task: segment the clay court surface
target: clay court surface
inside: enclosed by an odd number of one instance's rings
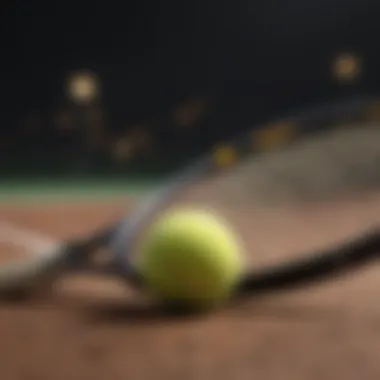
[[[162,316],[144,304],[140,295],[111,279],[75,277],[68,278],[58,284],[54,294],[44,299],[12,304],[0,304],[0,380],[83,380],[168,379],[303,380],[321,380],[380,379],[379,353],[380,349],[380,271],[378,265],[372,265],[347,277],[318,286],[283,294],[261,297],[210,315],[185,319]],[[99,202],[4,204],[0,207],[1,221],[16,228],[29,229],[58,240],[83,234],[121,215],[126,208],[125,202]],[[260,232],[261,243],[255,247],[265,247],[264,240],[274,247],[282,244],[288,252],[294,249],[302,250],[318,244],[319,240],[331,241],[341,234],[380,220],[380,197],[376,195],[354,202],[338,205],[335,214],[340,216],[340,223],[321,226],[318,233],[306,231],[304,222],[292,234],[280,233],[281,218],[273,235],[273,228]],[[0,244],[2,261],[24,257],[24,249],[5,239],[4,234]],[[308,211],[308,218],[317,224],[324,207]],[[245,226],[251,237],[256,226]],[[243,216],[239,223],[245,224]]]

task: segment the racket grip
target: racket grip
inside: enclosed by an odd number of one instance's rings
[[[49,289],[54,282],[64,270],[67,265],[67,249],[64,247],[58,247],[55,251],[43,256],[35,257],[19,262],[14,262],[0,267],[0,298],[22,298],[30,296],[40,291]]]

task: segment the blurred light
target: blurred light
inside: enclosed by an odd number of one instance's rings
[[[236,150],[228,146],[221,146],[216,148],[213,155],[214,161],[216,165],[223,168],[232,166],[237,162],[238,158],[238,156]]]
[[[277,148],[282,146],[293,139],[297,134],[298,130],[297,126],[294,122],[290,121],[285,121],[277,123],[266,126],[261,130],[254,133],[253,138],[253,150],[265,151]]]
[[[333,74],[336,79],[340,82],[345,82],[345,83],[354,81],[358,78],[361,72],[362,66],[361,60],[355,55],[351,53],[345,53],[339,55],[333,60],[332,67]]]
[[[171,114],[171,118],[174,123],[181,128],[190,128],[204,117],[205,113],[209,110],[210,104],[210,100],[204,97],[200,97],[198,98],[189,100],[181,104],[174,109]]]
[[[99,96],[100,90],[100,85],[99,80],[96,74],[90,71],[84,70],[82,71],[76,72],[69,75],[66,83],[67,89],[66,89],[68,97],[75,103],[82,105],[86,105],[91,103]]]
[[[113,148],[113,156],[116,160],[121,162],[130,160],[134,155],[135,153],[135,148],[132,142],[125,138],[121,138],[116,141],[116,142]]]
[[[364,117],[365,121],[370,122],[380,122],[380,101],[373,101],[375,102],[371,102],[368,107],[365,108],[364,113]]]

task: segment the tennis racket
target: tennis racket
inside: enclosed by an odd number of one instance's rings
[[[47,289],[62,275],[72,272],[90,272],[122,278],[130,285],[140,288],[145,287],[135,264],[139,244],[145,229],[163,209],[185,203],[210,208],[224,215],[235,226],[246,246],[247,258],[246,273],[238,288],[237,296],[249,296],[258,292],[285,290],[292,286],[301,286],[330,278],[375,260],[380,252],[380,214],[369,201],[380,187],[380,126],[371,120],[371,116],[380,103],[376,98],[362,98],[317,106],[304,110],[291,112],[283,117],[276,117],[252,128],[230,141],[218,142],[206,153],[167,181],[157,190],[137,204],[134,210],[123,218],[83,238],[65,242],[51,249],[43,255],[0,267],[0,293],[3,297],[18,295],[32,295],[39,290]],[[342,227],[363,205],[372,212],[360,211],[360,220],[357,225]],[[327,238],[321,238],[335,228],[338,232]],[[354,199],[356,206],[351,206]]]

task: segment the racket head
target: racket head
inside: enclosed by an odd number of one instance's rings
[[[356,199],[357,206],[352,206],[354,198],[366,197],[366,191],[377,187],[379,178],[376,173],[376,166],[380,159],[380,147],[377,143],[380,133],[380,127],[368,120],[371,110],[378,105],[378,98],[366,98],[314,106],[309,109],[292,112],[287,116],[273,119],[225,143],[218,144],[209,152],[176,175],[149,199],[142,202],[127,220],[120,224],[115,233],[111,248],[123,276],[140,285],[141,280],[132,259],[137,238],[163,209],[186,204],[196,207],[208,208],[212,211],[223,214],[243,236],[247,251],[253,250],[254,265],[247,263],[246,278],[241,280],[241,293],[285,286],[285,277],[289,284],[306,282],[327,277],[333,273],[375,259],[374,247],[378,246],[380,220],[370,203],[375,202],[379,211],[379,203],[375,200]],[[288,234],[287,242],[299,240],[301,235],[309,234],[310,245],[300,245],[288,243],[275,253],[267,249],[273,236],[280,233],[283,237]],[[346,216],[355,212],[355,208],[360,209],[366,207],[368,215],[363,215],[361,227],[343,228],[338,227],[347,225]],[[334,237],[321,242],[312,230],[326,231],[327,220],[338,230]],[[256,242],[252,244],[252,237],[256,234]],[[350,182],[350,175],[358,177]],[[334,170],[327,170],[330,165]],[[331,218],[335,213],[338,218]]]

